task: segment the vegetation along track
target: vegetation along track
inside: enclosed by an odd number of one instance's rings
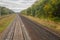
[[[48,30],[43,27],[44,26],[39,25],[32,21],[28,19],[23,16],[21,16],[22,20],[25,25],[25,26],[27,29],[31,38],[31,40],[60,40],[60,36],[55,34],[51,31],[50,32],[48,28]]]

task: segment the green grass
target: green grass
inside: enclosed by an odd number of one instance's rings
[[[6,22],[5,24],[0,25],[0,32],[1,32],[8,26],[10,22]]]
[[[8,25],[12,22],[15,17],[15,14],[11,14],[13,15],[9,15],[9,16],[4,18],[0,20],[0,33],[5,30]]]

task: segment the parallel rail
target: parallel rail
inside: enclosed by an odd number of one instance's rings
[[[20,40],[20,36],[22,40],[32,40],[29,38],[27,31],[24,27],[21,19],[20,19],[20,17],[17,19],[17,18],[12,22],[12,24],[9,26],[9,28],[2,34],[2,37],[0,38],[0,40]],[[19,28],[21,28],[19,29]],[[19,31],[19,30],[21,30]],[[20,31],[22,31],[20,32]],[[23,32],[21,33],[21,32]],[[19,35],[21,35],[19,36]],[[21,36],[23,36],[21,37]],[[19,19],[19,20],[18,19]],[[17,24],[18,23],[18,24]],[[20,24],[20,25],[19,24]],[[19,26],[18,25],[19,25]],[[18,32],[18,33],[17,32]],[[20,33],[20,34],[19,34]],[[18,34],[18,35],[17,34]],[[22,35],[21,34],[22,34]],[[23,38],[22,38],[23,37]]]

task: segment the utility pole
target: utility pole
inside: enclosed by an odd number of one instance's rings
[[[1,7],[0,9],[0,17],[1,15]]]

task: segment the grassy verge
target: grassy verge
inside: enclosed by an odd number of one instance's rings
[[[7,16],[6,14],[5,17],[1,19],[0,20],[0,33],[6,29],[6,28],[12,21],[15,17],[15,14],[11,14]]]
[[[24,16],[31,20],[43,25],[59,33],[60,35],[60,23],[57,23],[48,19],[40,18],[30,16],[22,15]]]

